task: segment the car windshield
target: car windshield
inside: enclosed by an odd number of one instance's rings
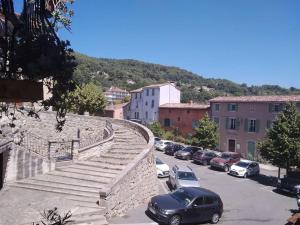
[[[165,164],[158,158],[156,158],[156,164],[158,165],[160,165]]]
[[[192,149],[190,148],[185,148],[183,149],[182,150],[182,151],[187,152],[191,152]]]
[[[179,189],[177,190],[172,193],[171,192],[171,196],[179,202],[183,203],[186,206],[192,201],[193,197],[193,196],[189,194],[185,191],[183,189]]]
[[[178,179],[185,180],[197,180],[194,174],[195,173],[189,172],[178,172]]]
[[[220,158],[227,159],[231,158],[231,155],[226,153],[224,153],[220,156],[222,157]]]
[[[241,161],[235,164],[236,165],[240,167],[247,168],[248,167],[250,163],[247,162],[243,162]]]
[[[199,150],[194,154],[198,155],[202,155],[204,152],[200,150]]]

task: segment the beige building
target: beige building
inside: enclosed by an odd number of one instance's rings
[[[254,96],[232,97],[218,97],[210,100],[211,110],[211,117],[219,125],[219,149],[223,151],[229,151],[241,153],[243,157],[252,158],[257,155],[257,142],[266,137],[267,129],[270,128],[277,115],[281,112],[287,102],[296,102],[299,111],[300,109],[300,95],[298,96]]]

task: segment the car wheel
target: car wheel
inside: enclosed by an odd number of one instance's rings
[[[218,213],[214,213],[212,217],[211,222],[213,224],[217,224],[219,221],[220,217]]]
[[[224,169],[225,172],[228,172],[229,170],[229,166],[227,164]]]
[[[248,173],[245,173],[243,177],[246,178],[248,177]]]
[[[169,224],[172,225],[179,225],[181,223],[181,219],[179,215],[173,215],[170,219]]]
[[[207,165],[207,161],[205,159],[203,162],[203,166],[206,166]]]

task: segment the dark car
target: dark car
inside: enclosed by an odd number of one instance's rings
[[[297,195],[299,192],[300,194],[300,172],[298,171],[296,172],[290,172],[288,176],[285,176],[285,177],[278,180],[277,186],[277,190],[280,191],[286,192]]]
[[[155,196],[151,199],[148,205],[148,208],[146,212],[149,217],[161,223],[166,223],[172,225],[178,225],[184,223],[200,223],[204,222],[209,221],[214,224],[218,223],[219,220],[222,215],[223,211],[223,204],[221,198],[215,193],[209,190],[203,188],[191,187],[183,187],[185,188],[180,188],[173,192],[168,194]]]
[[[233,152],[223,152],[221,156],[216,157],[211,160],[210,163],[211,168],[218,168],[223,170],[226,172],[228,172],[230,168],[230,166],[234,164],[235,163],[239,162],[241,157],[239,153]]]
[[[200,147],[199,147],[190,146],[186,147],[181,150],[177,151],[174,155],[176,158],[189,160],[192,159],[194,153],[200,150],[204,150]]]
[[[172,145],[168,145],[165,149],[165,154],[171,155],[173,156],[175,152],[176,152],[183,149],[184,147],[183,145],[177,144],[170,144]]]
[[[218,156],[216,153],[209,151],[200,151],[202,150],[195,152],[193,156],[193,160],[195,163],[199,163],[205,165],[206,165],[210,164],[210,160]]]

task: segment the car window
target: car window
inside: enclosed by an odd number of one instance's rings
[[[178,175],[178,179],[185,180],[197,180],[197,179],[194,173],[192,172],[180,172],[179,170]]]
[[[180,202],[182,202],[187,206],[191,201],[193,197],[194,196],[192,196],[188,193],[182,189],[179,189],[177,190],[170,195],[175,199]]]
[[[214,200],[214,198],[209,196],[205,196],[204,199],[204,204],[206,205],[213,204]]]
[[[165,164],[158,158],[156,158],[156,164],[158,165],[160,165]]]
[[[201,197],[199,197],[194,201],[193,205],[198,206],[204,205],[204,199],[201,195]]]

